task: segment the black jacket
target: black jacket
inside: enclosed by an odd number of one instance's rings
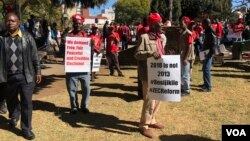
[[[41,74],[41,70],[40,63],[38,55],[37,48],[35,41],[32,36],[28,33],[26,32],[22,32],[22,55],[23,59],[24,73],[27,83],[34,82],[35,82],[35,75],[39,75]],[[0,37],[0,83],[8,82],[7,81],[7,71],[8,73],[7,66],[6,56],[7,52],[7,45],[6,41],[7,33],[6,36]]]
[[[205,30],[205,36],[202,50],[204,51],[205,50],[209,49],[209,51],[208,56],[211,57],[212,57],[213,53],[214,54],[217,43],[217,40],[216,35],[212,28],[210,27],[206,29]]]

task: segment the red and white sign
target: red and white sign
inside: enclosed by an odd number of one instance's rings
[[[66,37],[65,56],[65,72],[90,72],[91,64],[90,66],[91,58],[91,40],[90,38],[80,37]]]

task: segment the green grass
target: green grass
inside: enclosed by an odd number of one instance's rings
[[[46,83],[46,86],[40,88],[34,97],[33,124],[33,130],[36,135],[36,140],[41,141],[109,141],[144,141],[149,139],[142,136],[138,131],[138,123],[140,119],[142,101],[136,99],[136,76],[137,74],[136,69],[124,69],[123,72],[126,76],[124,78],[120,77],[113,77],[107,76],[108,70],[103,67],[97,80],[92,85],[92,91],[90,99],[90,109],[91,113],[87,115],[80,113],[73,115],[69,115],[69,99],[65,85],[64,78],[50,79],[50,83]],[[196,65],[193,70],[192,87],[191,96],[182,98],[182,101],[178,103],[162,102],[157,117],[158,122],[164,124],[166,128],[162,130],[153,130],[156,136],[155,140],[169,141],[210,140],[221,140],[221,126],[224,124],[250,124],[250,97],[249,92],[250,88],[249,81],[250,74],[246,71],[229,67],[216,67],[212,69],[212,78],[213,90],[210,94],[205,94],[199,91],[198,85],[202,83],[202,74],[200,65]],[[20,125],[13,131],[8,130],[7,119],[7,115],[0,115],[0,140],[7,141],[24,140],[20,134]],[[49,69],[44,69],[45,75],[49,76]],[[59,75],[64,74],[62,69],[55,74]]]

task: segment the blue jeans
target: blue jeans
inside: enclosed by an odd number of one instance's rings
[[[66,73],[66,83],[68,94],[69,92],[71,108],[73,109],[77,108],[78,110],[79,106],[77,93],[78,85],[78,80],[80,81],[81,85],[82,93],[81,108],[88,108],[89,99],[90,93],[90,75],[87,73]]]
[[[212,62],[212,57],[210,57],[208,56],[203,62],[203,66],[202,68],[203,72],[203,76],[204,86],[205,88],[211,90],[212,86],[211,85],[211,73],[210,73]]]
[[[189,62],[185,65],[182,64],[181,71],[181,81],[182,89],[181,87],[182,91],[186,92],[190,92],[190,64]]]

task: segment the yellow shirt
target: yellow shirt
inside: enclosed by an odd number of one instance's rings
[[[12,33],[9,33],[11,37],[13,37],[17,36],[22,37],[22,33],[20,29],[19,30],[11,34]]]

